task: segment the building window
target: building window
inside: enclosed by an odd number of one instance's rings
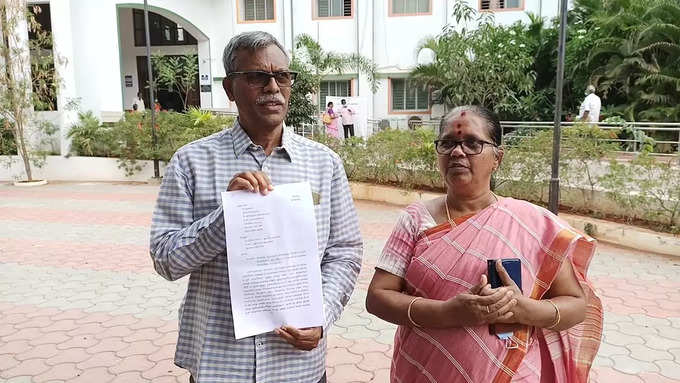
[[[54,62],[50,4],[35,4],[28,6],[28,10],[36,22],[40,27],[40,33],[36,33],[36,30],[29,28],[28,34],[29,40],[29,50],[32,79],[32,86],[33,94],[37,96],[34,105],[36,111],[57,111],[57,86],[54,80],[56,75],[56,68]]]
[[[519,9],[523,8],[522,0],[481,0],[480,5],[480,10],[502,10]]]
[[[197,40],[180,25],[156,13],[148,12],[149,22],[149,30],[151,46],[188,45],[197,45]],[[144,11],[139,9],[133,9],[133,22],[135,46],[146,46],[146,38],[144,20]]]
[[[351,97],[351,80],[335,80],[333,81],[321,81],[320,85],[319,98],[319,107],[321,111],[326,110],[326,96],[345,97]]]
[[[352,17],[352,0],[313,0],[316,1],[316,7],[317,15],[314,16],[321,18],[326,17]]]
[[[391,94],[392,100],[391,111],[425,111],[429,109],[429,104],[428,99],[429,93],[427,87],[421,86],[407,79],[390,79],[391,85]]]
[[[390,15],[412,15],[431,14],[431,0],[390,0]]]
[[[239,0],[239,22],[264,21],[272,21],[275,19],[274,14],[274,0]]]

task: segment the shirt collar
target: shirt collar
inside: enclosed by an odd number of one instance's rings
[[[232,129],[232,133],[234,152],[237,158],[247,150],[251,146],[255,147],[256,146],[240,124],[238,119],[237,119]],[[296,134],[284,125],[281,148],[286,152],[290,161],[295,162],[300,159],[296,141],[294,135]]]

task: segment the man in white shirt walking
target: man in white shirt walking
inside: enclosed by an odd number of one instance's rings
[[[588,85],[586,92],[586,96],[581,105],[579,111],[579,115],[578,120],[583,122],[598,123],[599,119],[601,106],[601,102],[600,98],[595,93],[595,87],[592,85]]]

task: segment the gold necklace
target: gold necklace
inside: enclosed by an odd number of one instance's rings
[[[448,196],[445,196],[445,205],[447,216],[448,222],[455,224],[455,223],[451,218],[449,210],[448,201]],[[499,200],[496,194],[492,192],[491,193],[494,198],[495,198],[495,202],[494,203],[498,202]]]

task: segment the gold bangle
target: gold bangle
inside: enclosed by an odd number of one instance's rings
[[[420,299],[422,299],[422,297],[414,297],[411,301],[408,306],[407,313],[408,318],[410,322],[414,327],[421,328],[422,326],[416,323],[413,319],[411,315],[411,310],[414,303],[416,301]]]
[[[560,312],[558,306],[550,299],[546,299],[547,303],[548,302],[554,307],[555,311],[555,319],[553,323],[549,326],[545,328],[549,329],[553,329],[554,328],[560,323],[561,319]]]

